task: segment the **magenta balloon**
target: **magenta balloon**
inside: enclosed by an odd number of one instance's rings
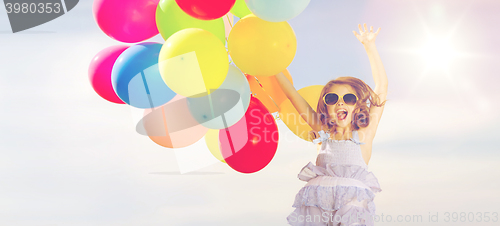
[[[159,32],[156,26],[155,15],[156,10],[159,0],[94,0],[93,9],[94,18],[102,31],[112,38],[119,41],[129,43],[141,42],[158,34]]]
[[[125,45],[118,45],[116,46],[112,46],[104,49],[95,55],[90,64],[88,73],[91,84],[97,94],[103,98],[111,102],[119,104],[125,104],[117,95],[114,90],[112,86],[111,79],[111,74],[114,63],[121,53],[129,47]]]

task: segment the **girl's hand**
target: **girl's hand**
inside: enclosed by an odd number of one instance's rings
[[[353,31],[353,32],[356,37],[363,45],[370,44],[374,44],[377,36],[381,29],[382,28],[377,28],[379,29],[375,32],[373,32],[373,26],[370,27],[370,29],[369,31],[366,24],[363,24],[364,28],[364,32],[362,27],[359,23],[358,25],[360,34],[359,34],[355,31]]]

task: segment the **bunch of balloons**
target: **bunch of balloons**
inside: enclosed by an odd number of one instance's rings
[[[177,148],[189,146],[204,137],[208,147],[214,156],[238,172],[251,173],[261,170],[271,161],[275,154],[279,137],[275,119],[270,113],[278,111],[287,98],[281,90],[273,75],[284,73],[291,82],[291,76],[287,70],[295,55],[297,46],[295,33],[287,21],[301,13],[311,0],[99,0],[94,0],[93,7],[94,18],[101,30],[110,37],[122,43],[131,43],[108,47],[97,53],[90,63],[89,78],[94,91],[104,99],[117,104],[126,104],[136,108],[144,109],[144,115],[136,129],[141,134],[146,135],[154,142],[166,148]],[[159,34],[164,39],[163,43],[143,42]],[[240,18],[235,24],[233,15]]]

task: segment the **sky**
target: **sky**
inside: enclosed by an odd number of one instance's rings
[[[87,73],[90,61],[99,51],[109,46],[123,44],[108,37],[99,29],[92,15],[92,1],[83,0],[72,10],[62,17],[32,29],[12,34],[4,7],[0,7],[0,113],[0,159],[0,225],[165,225],[182,226],[201,225],[287,225],[286,218],[293,210],[292,205],[296,194],[305,183],[297,178],[300,169],[310,161],[314,163],[317,152],[315,146],[294,136],[281,121],[277,121],[281,139],[275,156],[267,167],[253,174],[242,174],[213,159],[189,158],[190,154],[204,150],[202,140],[190,147],[179,150],[161,147],[146,137],[135,132],[137,110],[129,106],[113,104],[99,97],[91,87]],[[374,142],[369,168],[377,177],[383,190],[375,198],[378,215],[386,217],[378,225],[402,225],[395,220],[398,215],[405,216],[422,215],[423,222],[404,222],[413,225],[495,225],[499,222],[477,222],[479,215],[499,213],[500,159],[497,129],[500,125],[497,86],[500,81],[497,66],[500,59],[497,26],[500,22],[500,2],[493,0],[379,0],[363,1],[313,0],[300,15],[288,21],[297,36],[297,53],[289,68],[296,89],[323,84],[339,76],[355,76],[374,86],[367,55],[363,47],[352,33],[360,22],[382,28],[376,43],[389,79],[388,101]],[[475,214],[475,222],[446,222],[446,216],[454,213]],[[438,214],[439,222],[429,222],[429,216]],[[159,35],[147,41],[164,42]]]

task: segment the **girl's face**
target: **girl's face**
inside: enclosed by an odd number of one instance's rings
[[[335,122],[336,126],[344,128],[350,126],[354,109],[356,105],[349,105],[345,103],[342,97],[346,94],[352,94],[356,95],[355,91],[350,85],[338,84],[334,84],[328,91],[328,93],[336,93],[339,98],[336,104],[332,105],[326,105],[328,113],[331,119]]]

